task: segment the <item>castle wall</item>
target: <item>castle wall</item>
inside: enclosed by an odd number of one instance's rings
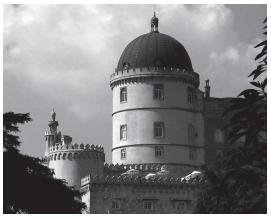
[[[223,116],[223,114],[227,107],[229,106],[230,102],[230,98],[208,98],[204,99],[204,126],[205,130],[204,134],[205,140],[205,151],[204,160],[207,165],[211,165],[217,161],[225,152],[227,148],[227,140],[228,130],[224,128],[227,123],[229,119],[229,115],[227,116]],[[222,131],[224,136],[224,140],[222,141],[217,141],[215,135],[216,131],[219,131],[218,130]]]
[[[178,178],[170,177],[172,178],[164,178],[147,180],[143,178],[123,177],[113,177],[108,176],[106,177],[90,177],[86,184],[82,183],[81,193],[84,193],[82,197],[83,202],[85,202],[88,208],[86,213],[131,213],[129,214],[135,213],[140,214],[145,213],[149,213],[153,214],[158,213],[192,213],[195,207],[198,191],[198,184],[195,184],[183,182]],[[146,208],[146,203],[149,202],[149,208]],[[118,204],[118,208],[116,208],[116,204]]]

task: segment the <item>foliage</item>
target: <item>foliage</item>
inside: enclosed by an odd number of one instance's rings
[[[229,137],[229,146],[227,154],[221,159],[211,168],[203,167],[204,177],[204,182],[202,186],[202,191],[197,204],[197,213],[267,213],[267,174],[266,170],[267,166],[267,142],[266,138],[267,124],[267,112],[266,108],[267,96],[266,89],[267,79],[265,74],[267,67],[267,39],[255,46],[255,48],[262,47],[260,53],[256,56],[255,61],[258,61],[258,66],[248,77],[253,77],[253,81],[249,83],[255,87],[242,91],[237,98],[232,99],[231,106],[225,111],[224,115],[230,117],[229,124],[224,128],[228,128],[230,132]],[[263,77],[262,81],[255,81],[261,77]],[[262,34],[266,35],[266,31]],[[268,22],[265,19],[264,23]]]
[[[20,145],[19,137],[13,133],[19,132],[18,124],[23,124],[30,121],[29,113],[25,114],[18,114],[11,112],[9,112],[4,114],[3,124],[4,140],[3,169],[3,183],[4,187],[3,190],[4,194],[3,199],[4,213],[81,213],[81,210],[84,209],[84,204],[79,201],[80,193],[74,190],[70,187],[67,187],[65,181],[53,178],[53,173],[50,169],[43,165],[40,159],[21,154],[18,148]]]

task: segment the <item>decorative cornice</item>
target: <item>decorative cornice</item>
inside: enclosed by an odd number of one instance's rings
[[[92,150],[86,151],[75,150],[73,151],[57,151],[53,153],[50,153],[47,157],[48,161],[68,160],[72,160],[87,159],[92,159],[99,160],[103,162],[104,162],[105,158],[105,154],[102,152],[94,151],[90,151]]]
[[[133,83],[139,83],[149,81],[154,81],[167,80],[176,82],[180,82],[192,84],[196,87],[200,86],[199,85],[199,76],[197,73],[189,71],[184,69],[176,68],[171,68],[159,67],[161,68],[153,67],[149,67],[147,68],[143,68],[129,69],[122,71],[117,71],[110,76],[110,86],[112,89],[117,85]]]
[[[82,144],[78,145],[76,142],[75,144],[65,145],[57,144],[54,146],[50,146],[50,151],[47,157],[46,157],[48,161],[67,160],[87,159],[97,159],[103,161],[105,160],[105,156],[103,147],[98,145],[94,146],[92,143],[91,147],[88,143],[87,145]]]
[[[118,113],[127,111],[142,110],[173,110],[184,111],[194,113],[202,113],[202,111],[191,109],[179,107],[139,107],[135,108],[130,108],[116,111],[112,113],[112,117],[113,116]]]

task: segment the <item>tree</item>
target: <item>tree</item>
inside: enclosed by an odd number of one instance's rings
[[[4,213],[80,213],[86,207],[80,200],[80,193],[71,187],[66,186],[66,182],[62,180],[56,179],[52,176],[54,175],[53,171],[43,165],[41,159],[28,156],[20,153],[19,150],[20,143],[19,138],[15,133],[19,132],[18,124],[23,124],[32,120],[28,114],[17,114],[12,112],[4,113],[3,120],[3,127],[4,149],[3,160],[4,164],[3,171],[3,193],[4,191],[3,201]]]
[[[230,116],[229,124],[224,127],[230,129],[229,140],[230,143],[227,154],[215,164],[215,167],[211,168],[203,167],[204,177],[201,194],[199,197],[197,208],[197,213],[266,213],[267,209],[267,195],[266,191],[267,185],[267,174],[266,170],[267,166],[267,141],[266,137],[267,125],[267,96],[266,89],[267,79],[266,75],[267,63],[267,39],[255,46],[255,48],[262,47],[260,53],[256,56],[255,61],[258,61],[258,66],[248,77],[253,77],[253,81],[249,83],[255,87],[242,91],[237,98],[232,99],[231,106],[225,111],[224,115]],[[263,35],[267,34],[265,25]],[[267,18],[264,22],[266,25]]]

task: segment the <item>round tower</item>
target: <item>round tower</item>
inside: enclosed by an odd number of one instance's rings
[[[192,63],[188,54],[182,44],[172,37],[158,32],[158,19],[155,15],[151,20],[151,32],[138,37],[128,44],[124,50],[119,60],[115,73],[111,74],[110,85],[113,92],[113,137],[112,160],[114,164],[137,164],[160,163],[175,166],[192,167],[194,168],[203,162],[204,128],[202,110],[202,92],[198,89],[199,85],[199,75],[193,71]]]
[[[56,114],[53,111],[52,115],[52,119],[49,123],[50,130],[45,133],[46,146],[45,153],[49,168],[54,170],[55,176],[57,178],[66,180],[69,186],[73,186],[77,189],[80,189],[81,178],[86,176],[90,174],[93,175],[99,174],[99,175],[103,174],[105,156],[103,147],[96,145],[97,146],[87,144],[87,145],[82,144],[78,145],[77,143],[73,144],[70,136],[65,135],[61,135],[61,131],[57,133],[57,129],[54,127],[57,127],[58,123],[55,119]]]

